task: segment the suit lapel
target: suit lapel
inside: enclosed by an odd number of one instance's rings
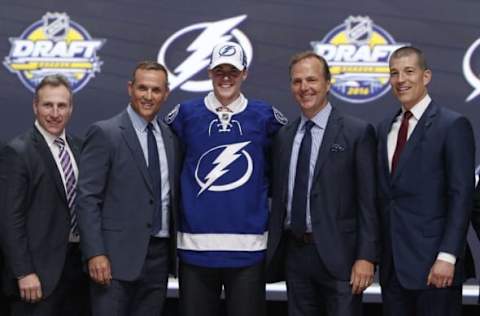
[[[313,179],[317,178],[328,156],[331,148],[336,138],[339,131],[341,130],[343,123],[342,117],[340,116],[334,108],[332,108],[325,130],[322,141],[317,158],[316,164],[315,166]]]
[[[172,198],[175,196],[176,192],[174,192],[175,187],[174,182],[175,173],[174,170],[176,170],[177,166],[176,164],[178,163],[175,159],[175,147],[172,133],[167,126],[165,126],[161,121],[157,121],[161,131],[164,144],[168,167],[168,173],[170,186],[170,190]]]
[[[286,176],[282,177],[282,200],[285,201],[284,205],[286,205],[288,196],[288,185],[290,166],[291,154],[294,140],[298,127],[300,123],[300,117],[285,127],[285,141],[281,142],[281,147],[279,152],[279,156],[281,160],[280,166],[281,166],[280,172],[283,172]]]
[[[438,109],[437,109],[432,102],[427,108],[421,118],[418,122],[413,132],[409,138],[400,156],[396,172],[392,180],[395,180],[401,173],[403,169],[412,155],[416,147],[420,142],[423,138],[425,134],[427,129],[431,126],[432,121],[436,114]]]
[[[379,131],[378,131],[380,147],[379,150],[381,157],[380,157],[382,164],[383,173],[388,180],[388,184],[391,180],[390,165],[388,155],[388,135],[394,122],[396,118],[402,111],[398,110],[391,120],[385,120],[381,126]]]
[[[32,137],[33,143],[36,148],[46,167],[46,171],[52,178],[59,195],[66,204],[67,204],[66,194],[61,175],[51,151],[46,142],[44,138],[35,127],[32,133]]]
[[[120,124],[119,128],[121,129],[123,137],[131,153],[134,158],[135,163],[139,169],[150,191],[154,192],[153,191],[152,183],[147,168],[147,166],[143,152],[135,130],[131,121],[126,111],[124,111],[120,118]]]

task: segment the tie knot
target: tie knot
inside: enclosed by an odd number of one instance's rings
[[[408,120],[413,116],[412,112],[408,111],[406,111],[405,113],[404,111],[403,118],[407,120]]]
[[[153,132],[155,130],[154,126],[151,122],[147,124],[147,129]]]
[[[306,132],[310,132],[310,131],[315,124],[310,120],[309,120],[305,122],[305,130]]]
[[[61,149],[63,149],[65,145],[65,141],[60,137],[58,137],[54,140],[54,144],[58,146]]]

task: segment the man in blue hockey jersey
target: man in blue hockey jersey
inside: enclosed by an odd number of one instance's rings
[[[247,77],[246,59],[243,49],[236,43],[229,42],[216,45],[213,50],[208,73],[214,88],[207,96],[180,104],[167,116],[166,120],[177,134],[185,147],[185,156],[181,177],[181,215],[178,237],[178,252],[180,259],[179,281],[180,285],[180,307],[182,316],[209,316],[218,314],[222,284],[225,289],[227,312],[229,316],[252,316],[265,314],[265,291],[264,260],[267,241],[268,202],[267,159],[271,137],[286,121],[282,114],[265,102],[247,99],[241,92],[241,85]]]

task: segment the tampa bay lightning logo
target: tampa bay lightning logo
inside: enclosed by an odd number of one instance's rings
[[[226,45],[221,48],[220,47],[219,54],[221,56],[231,56],[235,54],[236,52],[236,50],[234,46],[230,45]]]
[[[198,196],[207,190],[217,192],[229,191],[240,187],[246,183],[250,178],[253,172],[253,161],[249,153],[244,148],[252,141],[243,142],[223,145],[212,148],[204,153],[199,159],[195,171],[195,178],[200,188],[200,190],[197,195]]]

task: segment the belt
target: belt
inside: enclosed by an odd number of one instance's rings
[[[297,235],[295,234],[291,231],[287,231],[289,238],[294,241],[298,243],[305,244],[313,244],[314,242],[314,240],[313,233],[307,232],[301,235]]]

